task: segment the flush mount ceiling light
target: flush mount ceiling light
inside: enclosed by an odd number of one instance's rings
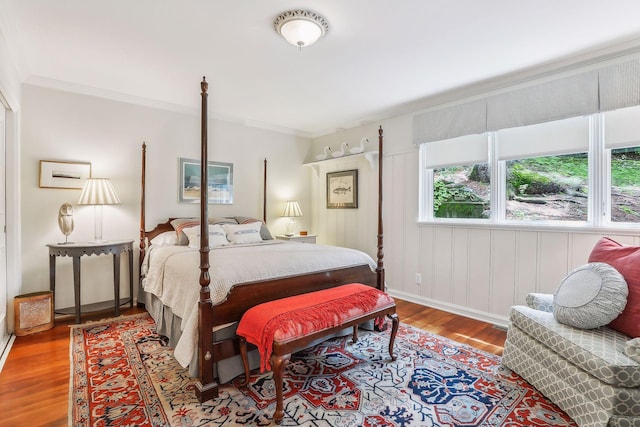
[[[329,28],[326,20],[320,15],[314,12],[306,10],[290,10],[279,15],[274,22],[274,27],[276,31],[284,37],[287,42],[300,48],[310,46],[327,33]]]

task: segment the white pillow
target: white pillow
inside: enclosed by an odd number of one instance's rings
[[[627,301],[628,289],[625,279],[617,270],[608,264],[595,262],[587,264],[575,269],[564,278],[554,295],[553,314],[558,322],[582,329],[591,329],[606,325],[615,319],[624,309]]]
[[[156,246],[166,246],[177,245],[177,234],[173,231],[167,231],[169,232],[164,232],[151,239],[150,244]]]
[[[226,237],[226,234],[222,227],[218,224],[209,224],[209,247],[223,246],[230,244]],[[189,227],[182,229],[189,241],[188,247],[198,249],[200,248],[200,225]]]
[[[251,222],[253,223],[241,224],[222,224],[223,229],[225,230],[227,239],[232,243],[253,243],[260,242],[263,240],[260,234],[260,231],[262,224],[261,222]]]

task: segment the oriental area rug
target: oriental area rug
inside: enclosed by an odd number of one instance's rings
[[[388,344],[389,330],[382,333],[362,331],[356,344],[349,337],[335,338],[293,356],[285,372],[284,387],[284,426],[492,426],[576,426],[564,413],[518,376],[501,366],[499,357],[401,323],[395,345],[396,362],[389,361]],[[71,364],[69,426],[264,426],[272,424],[271,417],[275,408],[275,392],[271,374],[253,371],[248,387],[240,387],[241,378],[221,386],[219,398],[200,405],[195,396],[193,379],[175,360],[163,337],[156,334],[153,320],[146,313],[73,327],[71,334]]]

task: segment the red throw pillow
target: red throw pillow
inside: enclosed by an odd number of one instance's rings
[[[640,247],[636,246],[625,246],[607,237],[603,237],[595,245],[589,257],[588,262],[603,262],[609,264],[621,273],[627,282],[628,288],[628,292],[627,303],[622,313],[608,325],[608,326],[633,338],[640,337]]]

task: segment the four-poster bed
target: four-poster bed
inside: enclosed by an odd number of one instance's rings
[[[154,247],[151,243],[169,234],[174,235],[180,232],[174,217],[146,232],[145,216],[146,190],[146,144],[142,148],[142,183],[140,238],[141,281],[145,292],[142,300],[146,302],[147,295],[154,300],[154,307],[160,307],[157,321],[164,322],[168,313],[178,317],[182,336],[176,347],[176,358],[185,366],[186,353],[191,352],[194,356],[188,364],[197,366],[197,374],[196,393],[201,402],[217,397],[220,377],[215,365],[221,361],[240,354],[239,342],[233,331],[225,338],[214,337],[214,331],[238,322],[249,308],[264,302],[350,283],[361,283],[384,290],[382,205],[382,167],[383,137],[381,126],[379,132],[377,261],[359,251],[344,248],[267,240],[256,244],[219,246],[209,240],[213,222],[224,227],[236,227],[225,223],[235,222],[250,227],[251,220],[238,221],[241,217],[218,219],[209,218],[207,191],[200,191],[200,217],[192,219],[199,232],[199,243],[195,244],[190,240],[191,249],[187,246]],[[206,189],[208,180],[207,83],[204,77],[201,86],[201,189]],[[266,194],[267,162],[265,158],[264,167],[264,179],[263,222],[266,222]],[[277,265],[275,252],[282,252],[286,261],[282,271]],[[177,292],[165,283],[171,277],[180,278]],[[178,294],[179,303],[167,302],[171,294]],[[199,254],[199,266],[195,267],[194,254],[196,246]],[[231,271],[233,278],[221,277],[222,270]],[[233,267],[234,258],[239,258],[239,267]],[[240,275],[245,270],[250,270],[248,276]],[[189,334],[193,341],[193,349],[189,344]],[[166,328],[177,330],[174,323]],[[246,261],[250,259],[252,264],[249,269]],[[198,269],[200,274],[196,280],[195,274]],[[188,286],[195,281],[200,285]],[[160,266],[155,264],[161,261],[165,262]],[[266,265],[259,264],[263,258]]]

